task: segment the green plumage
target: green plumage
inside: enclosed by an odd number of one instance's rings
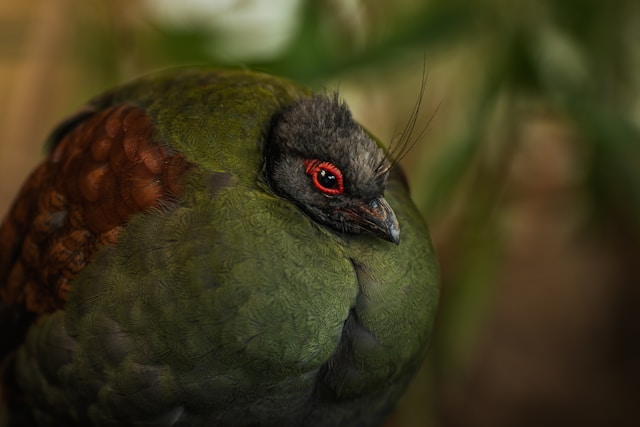
[[[187,172],[183,199],[131,217],[115,246],[102,248],[76,278],[65,310],[41,318],[31,329],[16,358],[19,383],[33,399],[37,419],[45,425],[63,420],[81,425],[236,426],[380,426],[423,359],[433,324],[438,295],[436,262],[426,228],[398,171],[392,171],[383,194],[395,213],[401,234],[398,246],[369,232],[347,233],[318,223],[294,202],[275,193],[265,176],[264,150],[273,118],[296,100],[311,96],[310,91],[286,80],[244,71],[182,71],[146,78],[115,90],[91,103],[98,109],[126,102],[145,110],[155,125],[155,139],[182,154],[196,166]]]

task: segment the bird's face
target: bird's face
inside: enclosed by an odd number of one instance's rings
[[[314,220],[339,232],[354,233],[368,231],[388,241],[399,244],[399,226],[394,212],[383,196],[390,168],[390,164],[382,150],[353,119],[347,106],[338,99],[337,95],[331,96],[316,95],[296,102],[274,118],[268,137],[265,155],[265,173],[269,183],[277,194],[294,202]]]

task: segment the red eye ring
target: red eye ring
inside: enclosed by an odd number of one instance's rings
[[[315,159],[307,159],[304,161],[305,165],[305,172],[311,176],[314,186],[320,191],[329,195],[335,195],[342,194],[344,190],[343,177],[339,168],[332,164],[332,163]]]

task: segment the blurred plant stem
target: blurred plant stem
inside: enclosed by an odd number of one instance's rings
[[[2,121],[4,143],[0,145],[0,218],[8,208],[6,201],[10,200],[25,177],[25,172],[33,166],[39,157],[35,154],[41,152],[43,140],[47,130],[42,124],[47,122],[51,114],[52,100],[57,81],[56,77],[67,40],[68,17],[74,2],[73,0],[52,0],[39,3],[36,13],[29,27],[24,56],[18,67],[13,71],[14,77],[6,103],[9,107]]]

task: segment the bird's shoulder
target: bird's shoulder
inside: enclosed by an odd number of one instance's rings
[[[100,109],[84,110],[81,114],[66,122],[53,134],[50,153],[25,182],[0,229],[0,315],[7,320],[2,328],[19,336],[33,319],[64,307],[74,279],[101,247],[115,244],[127,220],[133,215],[179,197],[183,190],[181,178],[190,166],[182,155],[153,140],[153,125],[147,114],[139,108],[125,103]],[[3,354],[17,343],[3,341]]]
[[[228,183],[229,171],[235,175],[251,179],[259,167],[260,150],[256,142],[262,139],[269,119],[280,105],[302,95],[303,90],[284,80],[253,72],[232,70],[186,69],[155,74],[118,87],[99,96],[52,131],[47,143],[49,154],[27,179],[0,227],[0,296],[2,317],[13,316],[20,310],[39,315],[64,307],[73,280],[100,247],[115,244],[129,218],[138,213],[170,204],[181,198],[184,192],[184,175],[197,165],[210,174],[206,179],[209,184],[223,186]],[[239,152],[244,155],[244,163],[238,162]]]

